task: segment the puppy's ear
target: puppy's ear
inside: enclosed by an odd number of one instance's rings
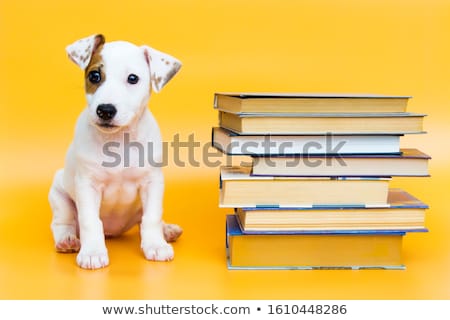
[[[159,92],[172,77],[178,72],[182,65],[180,61],[173,57],[167,54],[147,46],[142,46],[147,62],[149,65],[151,80],[151,87],[155,92]]]
[[[80,67],[84,70],[89,64],[91,58],[93,54],[99,47],[105,43],[105,39],[103,35],[97,34],[98,35],[93,35],[79,40],[66,47],[66,51],[70,59]]]

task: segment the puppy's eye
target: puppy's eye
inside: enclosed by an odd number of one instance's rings
[[[139,80],[139,77],[138,76],[134,74],[130,74],[128,77],[127,82],[130,84],[137,84]]]
[[[88,78],[91,83],[96,84],[100,83],[102,79],[101,74],[99,71],[92,71],[88,73]]]

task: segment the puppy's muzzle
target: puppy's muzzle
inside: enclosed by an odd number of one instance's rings
[[[101,122],[106,124],[109,122],[113,119],[117,112],[117,110],[115,106],[111,104],[99,104],[96,110],[96,111],[97,116],[102,120],[104,120]]]

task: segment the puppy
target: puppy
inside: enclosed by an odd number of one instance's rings
[[[173,259],[174,254],[172,246],[168,242],[177,240],[182,231],[178,225],[165,224],[162,220],[162,204],[164,188],[164,181],[162,171],[160,167],[137,161],[143,156],[138,154],[141,148],[124,148],[124,135],[127,134],[129,140],[142,145],[143,149],[156,163],[162,159],[162,144],[159,127],[147,107],[152,90],[158,93],[181,67],[181,63],[173,57],[147,46],[137,46],[128,42],[121,41],[105,43],[104,35],[97,34],[77,41],[66,48],[69,58],[84,70],[87,106],[77,120],[74,139],[67,152],[64,169],[57,171],[49,194],[49,200],[53,213],[51,226],[57,252],[78,252],[76,261],[81,268],[90,269],[102,268],[110,264],[105,243],[105,236],[118,236],[136,224],[140,224],[141,247],[147,260],[166,261]],[[112,160],[105,154],[104,145],[109,142],[113,142],[119,147],[114,150],[122,157],[129,156],[129,165],[104,166]],[[125,151],[131,154],[125,155]]]

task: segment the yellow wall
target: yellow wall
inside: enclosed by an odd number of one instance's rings
[[[14,220],[18,211],[23,214],[22,218],[40,221],[43,244],[39,250],[51,250],[51,238],[47,227],[50,215],[45,198],[54,171],[63,165],[65,151],[72,137],[75,120],[85,103],[81,70],[67,59],[64,49],[66,45],[82,37],[98,32],[104,33],[107,40],[124,40],[149,45],[173,55],[183,61],[183,69],[161,93],[152,97],[150,107],[158,120],[165,140],[169,141],[177,133],[185,140],[192,132],[203,144],[209,140],[211,127],[217,124],[217,113],[212,109],[213,93],[219,91],[364,92],[414,96],[409,105],[409,111],[428,113],[425,124],[428,134],[403,137],[403,147],[417,147],[433,156],[431,164],[432,179],[396,179],[393,184],[404,188],[431,205],[427,222],[431,232],[426,235],[412,235],[406,249],[408,256],[423,259],[401,285],[413,282],[406,291],[398,287],[391,296],[379,288],[375,297],[389,297],[450,298],[449,258],[449,206],[447,201],[450,151],[448,140],[450,136],[450,1],[424,0],[282,1],[201,0],[69,1],[44,0],[38,1],[0,1],[0,199],[0,229],[8,231],[0,246],[13,255],[11,242],[20,231],[21,220]],[[183,256],[183,250],[195,251],[204,231],[215,240],[220,251],[225,211],[217,209],[218,168],[169,167],[165,168],[167,179],[166,213],[169,217],[183,222],[188,232],[176,252]],[[220,292],[205,288],[200,298],[264,297],[263,290],[256,289],[247,276],[242,281],[247,289],[242,297],[238,295],[239,280],[235,290],[229,288]],[[359,297],[357,280],[348,274],[351,285],[346,297]],[[13,297],[39,297],[40,293],[17,289]],[[205,230],[197,221],[211,215],[212,234]],[[295,294],[289,295],[289,281],[279,288],[280,296],[295,298]],[[374,286],[385,278],[381,273],[371,282],[367,272],[363,277]],[[230,283],[223,265],[216,270],[225,274],[219,282]],[[57,269],[58,259],[64,259],[71,268],[74,258],[53,257]],[[222,252],[213,251],[212,258],[221,264]],[[186,265],[195,264],[196,254],[183,260]],[[0,287],[0,297],[7,297],[12,292]],[[15,262],[9,262],[4,272],[12,272]],[[342,291],[336,286],[331,292],[337,298]],[[314,280],[333,277],[325,272]],[[190,298],[188,291],[177,297]],[[319,290],[312,297],[322,297]],[[413,290],[420,285],[429,287]],[[166,294],[166,299],[177,295]],[[32,217],[25,215],[32,211]]]

